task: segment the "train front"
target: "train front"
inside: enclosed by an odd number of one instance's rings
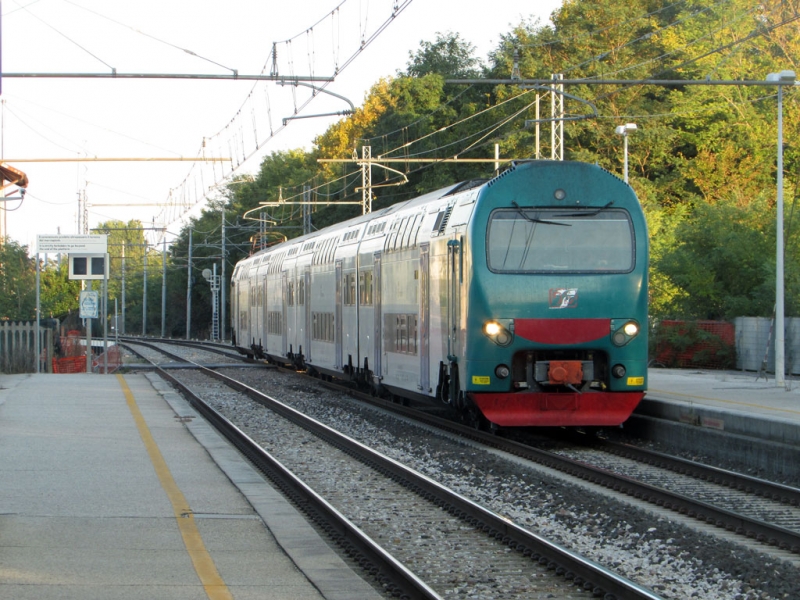
[[[461,388],[487,419],[500,426],[615,426],[625,421],[643,397],[647,381],[647,298],[648,238],[644,216],[637,197],[626,183],[598,166],[573,162],[538,161],[520,164],[485,186],[477,203],[469,231],[471,273],[464,321],[465,341]]]

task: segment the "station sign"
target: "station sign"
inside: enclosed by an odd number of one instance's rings
[[[40,235],[37,236],[37,253],[64,253],[97,254],[102,255],[108,252],[108,234],[84,235]]]

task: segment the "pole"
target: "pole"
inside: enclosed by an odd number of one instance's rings
[[[144,247],[143,266],[143,301],[142,332],[142,336],[146,336],[147,308],[147,246],[145,243]]]
[[[193,233],[190,227],[189,232],[188,261],[187,272],[187,280],[186,323],[186,340],[190,340],[191,328],[191,319],[192,311],[191,304],[192,282],[192,245]]]
[[[122,278],[121,283],[122,319],[121,333],[125,336],[126,301],[126,280],[125,265],[126,267],[125,254],[126,243],[123,239],[122,245],[121,270]],[[119,329],[119,323],[117,323],[117,329]]]
[[[628,174],[628,136],[627,131],[623,134],[624,142],[624,183],[628,183],[629,179]]]
[[[166,270],[166,240],[165,237],[162,241],[162,290],[161,313],[161,337],[165,338],[166,314],[166,291],[167,287]]]
[[[777,122],[778,136],[777,159],[777,214],[776,237],[776,310],[775,355],[775,383],[777,387],[785,387],[784,327],[784,242],[783,219],[783,119],[782,115],[783,85],[778,84],[778,115]]]
[[[225,208],[223,204],[222,211],[221,240],[221,280],[223,284],[221,291],[222,296],[220,310],[221,308],[220,339],[224,341],[226,334],[226,287],[225,283],[226,271],[226,264],[227,260],[226,255],[226,231]]]
[[[371,146],[362,146],[362,214],[369,214],[372,210],[372,179],[371,162],[372,158],[371,153]]]
[[[103,303],[102,308],[103,326],[104,348],[104,374],[108,375],[108,321],[107,317],[108,291],[108,279],[104,271],[103,284]],[[108,265],[109,257],[108,253],[105,254],[105,264]]]
[[[92,365],[92,318],[87,318],[83,321],[85,322],[86,336],[86,370],[87,374],[91,374],[93,372]],[[86,280],[86,287],[88,291],[92,291],[93,285],[91,280]]]
[[[303,234],[305,235],[311,232],[311,208],[310,204],[311,200],[311,185],[304,185],[303,196],[304,203],[302,208],[303,214],[303,220],[302,224],[303,230]]]
[[[40,374],[40,352],[41,354],[40,341],[40,267],[39,254],[37,251],[36,258],[36,309],[35,314],[36,318],[35,329],[35,334],[36,340],[35,344],[36,368],[35,373]]]
[[[217,271],[217,265],[215,261],[213,264],[213,271],[211,283],[212,297],[212,333],[211,337],[212,341],[218,341],[219,337],[219,294],[218,296],[219,289]]]

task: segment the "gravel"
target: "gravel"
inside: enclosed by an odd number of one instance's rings
[[[800,583],[800,571],[787,561],[753,551],[720,538],[596,492],[508,456],[485,450],[395,417],[320,386],[312,379],[302,380],[291,374],[274,371],[226,370],[228,374],[308,414],[391,457],[402,462],[530,530],[602,564],[669,599],[730,600],[772,600],[796,598]],[[232,421],[257,429],[261,421],[270,419],[268,411],[254,402],[220,398],[215,402]]]

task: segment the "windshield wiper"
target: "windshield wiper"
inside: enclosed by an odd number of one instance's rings
[[[555,215],[557,217],[588,217],[595,216],[601,212],[609,208],[615,201],[611,200],[604,206],[590,212],[586,211],[580,212],[570,213]]]
[[[545,224],[564,226],[571,226],[571,224],[566,223],[562,223],[554,221],[545,220],[534,217],[528,216],[516,202],[512,201],[511,203],[516,209],[523,218],[529,222]]]

